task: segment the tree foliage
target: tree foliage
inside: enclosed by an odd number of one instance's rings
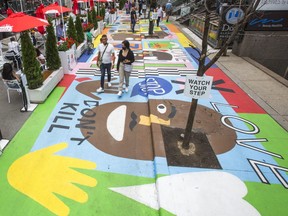
[[[22,56],[24,69],[24,73],[26,76],[28,84],[28,88],[31,89],[35,89],[39,87],[43,84],[43,79],[41,71],[40,64],[36,58],[36,53],[30,37],[28,31],[25,31],[21,33],[21,40]]]
[[[197,72],[197,76],[203,76],[208,69],[215,63],[226,50],[228,46],[232,43],[239,30],[243,28],[248,21],[250,17],[254,14],[261,0],[252,0],[246,9],[243,19],[233,26],[233,31],[229,37],[225,42],[220,49],[216,54],[210,61],[206,61],[209,55],[208,48],[208,38],[210,22],[212,14],[211,7],[214,2],[209,0],[205,2],[205,15],[204,30],[202,40],[202,48],[200,51],[193,45],[190,46],[197,51],[199,55],[198,60],[199,64]],[[188,149],[191,137],[193,125],[194,118],[196,114],[197,105],[199,100],[193,98],[191,104],[189,113],[182,145],[183,148]]]
[[[96,12],[94,7],[92,7],[92,16],[91,14],[92,18],[92,22],[94,26],[95,31],[98,27],[98,22],[96,16]]]
[[[88,11],[88,23],[93,23],[92,16],[90,11]]]
[[[71,38],[77,41],[77,35],[74,23],[72,17],[69,17],[68,26],[67,33],[67,37],[70,38]]]
[[[76,20],[75,27],[77,34],[77,39],[76,39],[79,44],[83,42],[84,40],[85,39],[83,30],[81,20],[79,15],[77,15]]]
[[[50,25],[46,27],[47,34],[47,38],[45,43],[46,51],[45,56],[46,54],[46,63],[47,67],[51,70],[56,70],[60,68],[61,64],[57,47],[56,37],[55,35],[54,28],[50,19],[48,21]]]
[[[121,11],[124,7],[126,1],[124,0],[120,0],[119,4],[119,8]]]

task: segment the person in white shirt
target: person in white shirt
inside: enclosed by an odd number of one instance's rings
[[[108,87],[111,87],[111,82],[110,84],[111,78],[111,69],[114,68],[115,58],[115,51],[113,45],[108,43],[107,41],[108,39],[106,35],[103,35],[101,38],[101,42],[98,47],[98,51],[97,66],[100,67],[101,73],[101,87],[100,87],[96,90],[98,94],[104,92],[104,83],[105,73],[107,70],[108,82]]]
[[[159,5],[158,4],[157,13],[157,17],[158,15],[157,22],[157,27],[159,27],[160,20],[161,22],[163,18],[163,11],[161,6]]]
[[[16,38],[12,37],[11,36],[10,41],[8,44],[8,51],[9,51],[13,50],[18,56],[19,52],[19,43],[14,39]]]
[[[169,18],[172,14],[172,5],[170,1],[171,0],[168,0],[168,2],[165,7],[166,17],[166,22],[170,21],[169,20]]]

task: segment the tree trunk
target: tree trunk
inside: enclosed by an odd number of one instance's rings
[[[204,30],[202,44],[202,48],[201,55],[199,59],[199,67],[197,72],[197,76],[203,76],[205,71],[204,70],[205,66],[205,62],[207,50],[208,45],[207,44],[209,27],[210,23],[210,13],[207,11],[206,10],[205,19]],[[189,149],[190,137],[191,139],[193,125],[197,107],[198,101],[198,99],[192,99],[191,105],[185,130],[184,138],[183,140],[182,147],[185,149]]]

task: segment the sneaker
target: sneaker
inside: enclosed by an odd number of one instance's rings
[[[108,87],[111,87],[112,86],[110,82],[108,82]]]
[[[98,93],[103,93],[104,91],[105,90],[101,87],[100,87],[95,91]]]
[[[122,91],[119,91],[117,95],[120,97],[122,96]]]
[[[127,93],[128,93],[129,90],[127,86],[125,89],[126,94]]]

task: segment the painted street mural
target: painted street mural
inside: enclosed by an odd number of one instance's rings
[[[115,24],[107,27],[103,33],[108,35],[109,43],[114,44],[117,54],[121,48],[121,43],[125,38],[130,41],[136,59],[130,79],[129,93],[124,93],[120,99],[117,95],[119,81],[117,70],[112,72],[111,88],[106,85],[104,93],[97,95],[96,90],[100,85],[100,72],[96,65],[97,48],[91,56],[83,55],[71,74],[66,75],[44,104],[39,105],[25,124],[10,143],[1,157],[0,206],[0,215],[30,215],[34,216],[65,215],[177,215],[181,216],[202,215],[228,216],[233,215],[278,215],[287,215],[288,185],[288,153],[287,149],[288,139],[287,131],[282,128],[238,86],[215,65],[206,74],[213,77],[212,91],[209,99],[200,99],[192,134],[194,142],[191,155],[182,155],[179,146],[180,136],[185,130],[191,99],[184,95],[185,75],[197,73],[197,61],[192,57],[197,53],[188,46],[189,40],[172,24],[162,23],[154,32],[160,39],[145,39],[148,29],[148,22],[143,20],[136,26],[136,33],[132,34],[129,29],[129,19],[127,15],[120,14]],[[99,36],[95,41],[95,46],[99,44]]]

